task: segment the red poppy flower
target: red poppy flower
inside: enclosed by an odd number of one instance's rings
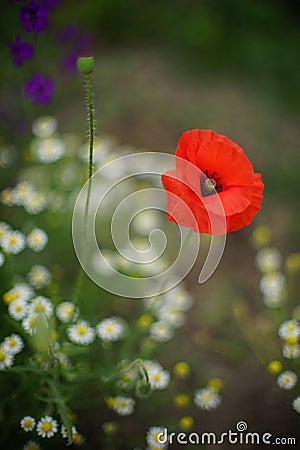
[[[190,228],[197,232],[218,235],[235,231],[249,225],[261,206],[262,194],[264,186],[260,174],[255,173],[251,164],[240,147],[229,139],[210,130],[191,130],[182,134],[175,153],[176,169],[162,175],[162,182],[167,194],[167,208],[169,220]],[[192,214],[186,214],[187,206]]]

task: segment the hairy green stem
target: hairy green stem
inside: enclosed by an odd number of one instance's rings
[[[88,252],[87,237],[87,223],[89,210],[91,190],[92,183],[93,169],[93,160],[94,138],[95,133],[94,116],[93,99],[91,81],[90,73],[84,75],[84,84],[86,92],[87,109],[88,117],[88,124],[89,146],[88,176],[88,187],[87,198],[85,206],[84,221],[83,243],[84,249],[84,260],[86,260]],[[74,293],[73,300],[75,304],[78,303],[83,286],[84,274],[83,268],[81,266],[78,276]]]

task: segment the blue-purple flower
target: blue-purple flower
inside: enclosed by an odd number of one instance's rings
[[[51,99],[53,94],[54,88],[54,83],[52,79],[47,77],[43,77],[43,76],[39,74],[35,74],[32,79],[27,82],[25,88],[26,93],[31,99],[34,103],[41,104],[48,104]]]
[[[14,41],[8,43],[8,46],[11,52],[13,61],[16,66],[22,66],[26,60],[28,60],[32,58],[33,54],[33,48],[31,44],[23,41],[21,36],[19,34]]]
[[[25,29],[29,32],[41,32],[47,29],[48,23],[48,18],[49,14],[47,9],[42,5],[38,3],[34,0],[31,0],[27,5],[21,9],[20,15],[20,19],[21,23]]]
[[[71,24],[64,27],[59,34],[57,40],[60,45],[66,47],[67,51],[63,57],[61,63],[62,72],[67,75],[73,73],[77,73],[77,61],[78,57],[84,56],[92,53],[93,41],[93,37],[82,28],[75,24]]]

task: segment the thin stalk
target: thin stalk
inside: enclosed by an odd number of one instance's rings
[[[91,81],[90,73],[84,75],[84,83],[86,94],[88,121],[89,150],[88,173],[88,187],[87,198],[85,206],[84,221],[83,243],[84,253],[84,259],[85,261],[88,253],[87,232],[87,223],[89,210],[91,190],[92,183],[93,169],[93,159],[94,141],[95,131],[94,116],[93,99]],[[81,267],[78,275],[73,297],[74,304],[78,303],[83,286],[84,275],[84,271],[82,267]]]

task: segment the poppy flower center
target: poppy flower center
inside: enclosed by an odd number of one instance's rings
[[[221,183],[221,178],[219,177],[217,172],[210,172],[210,171],[206,169],[204,173],[205,175],[206,176],[202,175],[200,177],[200,182],[201,192],[203,196],[207,196],[215,194],[217,192],[221,192],[223,189],[224,185],[225,184]]]

